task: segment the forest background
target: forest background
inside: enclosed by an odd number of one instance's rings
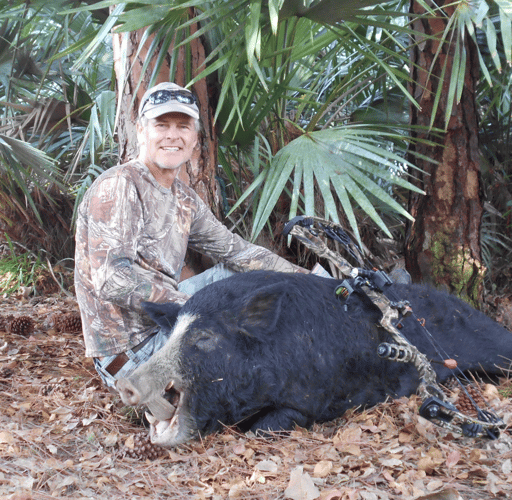
[[[512,7],[506,0],[357,2],[284,0],[220,2],[164,2],[153,0],[122,2],[23,2],[2,1],[0,81],[0,217],[2,229],[11,244],[26,249],[24,264],[72,267],[74,212],[88,186],[102,170],[136,155],[135,110],[145,88],[160,81],[171,80],[190,87],[199,98],[204,129],[202,154],[188,165],[182,175],[228,225],[248,239],[255,240],[308,267],[313,257],[292,247],[279,234],[285,221],[297,214],[315,215],[341,223],[374,263],[386,270],[404,264],[415,281],[434,282],[478,305],[485,290],[501,293],[509,283],[511,255],[511,113]]]
[[[461,296],[512,330],[512,217],[512,125],[511,121],[512,5],[508,0],[373,1],[331,0],[138,1],[0,0],[0,413],[0,497],[19,500],[55,498],[135,498],[380,500],[403,498],[450,500],[508,497],[512,494],[512,438],[507,430],[496,441],[477,441],[448,434],[418,416],[418,397],[389,401],[365,412],[351,412],[332,422],[265,440],[231,429],[165,453],[148,445],[138,414],[104,389],[84,351],[73,288],[74,213],[87,188],[102,171],[136,154],[134,122],[139,101],[146,87],[168,79],[188,86],[198,96],[204,129],[201,152],[181,173],[230,228],[302,265],[312,267],[318,257],[280,235],[285,222],[297,214],[315,215],[341,224],[373,264],[387,271],[405,266],[415,281],[431,282]],[[509,373],[505,372],[496,386],[474,381],[509,428],[512,418]],[[189,254],[188,271],[195,273],[209,264]]]

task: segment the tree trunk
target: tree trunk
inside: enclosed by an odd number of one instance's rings
[[[140,101],[149,84],[159,54],[155,54],[143,75],[142,72],[152,40],[152,37],[139,49],[144,30],[113,35],[114,66],[116,74],[118,92],[121,96],[121,105],[117,128],[120,161],[124,162],[136,157],[138,153],[136,130],[137,112]],[[208,84],[204,79],[194,85],[192,89],[199,102],[200,116],[203,129],[201,136],[201,147],[196,156],[181,169],[179,178],[191,186],[210,207],[216,216],[220,216],[220,204],[216,176],[217,154],[217,137],[213,123]],[[172,48],[161,48],[167,51],[167,55],[154,84],[169,80],[171,57],[178,57],[176,74],[172,80],[183,87],[199,72],[198,68],[203,64],[206,51],[198,39],[188,46],[182,47],[174,55]]]
[[[143,75],[143,69],[148,57],[148,50],[152,41],[151,36],[141,48],[140,46],[144,30],[119,34],[113,34],[114,65],[117,82],[118,97],[121,96],[121,107],[118,117],[117,133],[118,137],[120,161],[124,162],[137,157],[138,151],[136,130],[137,112],[140,101],[150,82],[159,54],[155,53]],[[192,89],[198,100],[202,130],[200,137],[200,147],[194,157],[180,170],[179,179],[191,186],[219,218],[221,213],[219,191],[216,177],[217,155],[217,137],[212,118],[213,114],[210,99],[210,88],[204,79],[194,85]],[[198,72],[205,59],[205,49],[198,38],[191,43],[174,51],[172,46],[160,48],[167,51],[166,57],[160,69],[154,85],[166,81],[172,81],[184,87]],[[182,280],[199,273],[212,265],[211,260],[202,258],[197,252],[188,251],[181,275]],[[175,75],[170,77],[170,65],[173,57],[178,57]],[[189,32],[197,31],[197,26],[193,25]]]
[[[407,268],[415,281],[428,282],[444,288],[465,298],[474,304],[478,304],[481,294],[484,269],[481,261],[480,240],[480,226],[483,208],[481,194],[477,112],[475,98],[475,92],[479,66],[473,44],[466,42],[467,63],[464,78],[464,89],[460,103],[453,108],[445,133],[438,135],[418,132],[417,136],[437,141],[437,145],[416,144],[415,150],[431,160],[411,158],[424,172],[418,178],[419,185],[427,192],[425,196],[412,193],[409,202],[409,209],[415,220],[407,229],[405,255]],[[434,39],[416,40],[412,55],[413,78],[412,93],[422,108],[412,107],[411,124],[429,126],[432,115],[434,100],[444,61],[448,62],[448,74],[453,65],[453,46],[445,44],[434,62],[439,43]],[[446,26],[446,18],[416,19],[414,29],[431,36],[440,36]],[[443,90],[433,127],[443,129],[449,78],[443,82]],[[422,7],[412,0],[413,14],[422,14]],[[428,75],[428,70],[432,67],[432,74]]]

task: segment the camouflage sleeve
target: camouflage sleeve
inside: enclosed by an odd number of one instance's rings
[[[136,189],[129,180],[121,176],[106,178],[89,198],[88,212],[89,238],[88,245],[92,282],[96,294],[100,299],[140,313],[142,301],[153,301],[157,302],[172,301],[184,304],[188,296],[176,290],[177,283],[173,279],[158,271],[151,261],[139,258],[137,243],[144,228],[143,211]]]
[[[200,252],[206,254],[227,265],[235,271],[240,272],[263,269],[284,272],[295,272],[308,273],[310,272],[289,262],[276,254],[265,248],[248,242],[239,236],[231,232],[217,219],[206,205],[198,198],[198,208],[195,220],[192,225],[189,242],[190,246]]]

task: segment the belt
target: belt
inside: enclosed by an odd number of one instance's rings
[[[121,369],[129,360],[130,359],[125,352],[119,354],[104,368],[110,375],[115,376]]]
[[[110,375],[115,376],[130,359],[126,353],[127,352],[123,352],[119,354],[104,368]],[[136,346],[130,350],[134,353],[138,351],[153,337],[154,333],[149,335],[140,343]]]

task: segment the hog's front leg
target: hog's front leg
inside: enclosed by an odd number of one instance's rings
[[[259,435],[264,435],[269,432],[275,432],[290,431],[294,429],[296,425],[302,427],[306,427],[310,423],[306,415],[296,410],[289,408],[281,408],[270,410],[263,415],[251,426],[251,431]]]

